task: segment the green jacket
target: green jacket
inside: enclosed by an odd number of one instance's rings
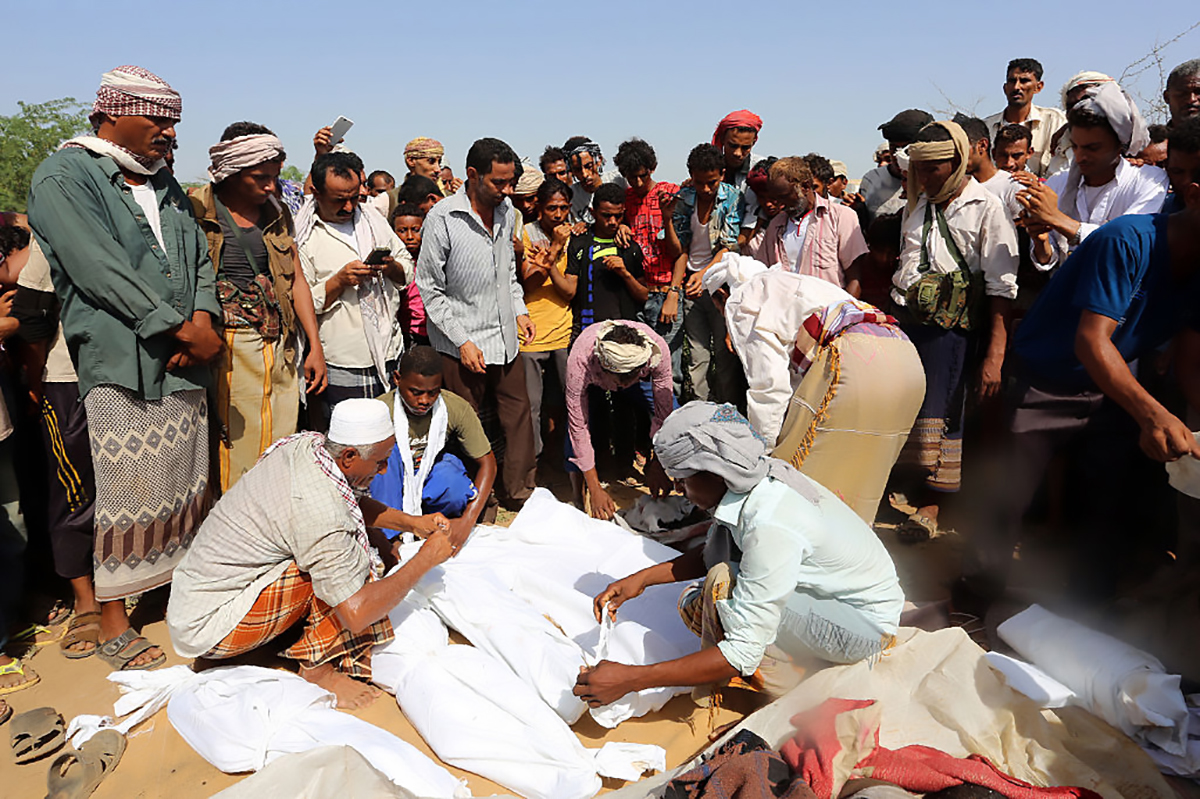
[[[32,180],[28,209],[29,222],[50,265],[53,282],[62,304],[61,317],[66,340],[78,373],[81,398],[98,384],[119,385],[150,401],[179,391],[209,387],[211,370],[206,364],[166,372],[166,364],[176,350],[176,340],[167,332],[201,310],[211,313],[216,325],[221,322],[221,309],[215,293],[215,276],[204,235],[196,223],[188,197],[166,169],[149,178],[158,201],[164,253],[115,161],[80,148],[66,148],[53,154],[38,167]]]

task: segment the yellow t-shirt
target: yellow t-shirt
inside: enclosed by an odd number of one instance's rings
[[[530,318],[536,329],[536,336],[534,340],[521,346],[521,350],[527,352],[544,352],[569,347],[572,324],[572,314],[570,303],[560,295],[547,274],[540,286],[525,291],[525,302]],[[549,245],[550,241],[537,222],[530,222],[524,226],[522,233],[522,243],[527,250],[534,244]],[[554,267],[564,274],[568,263],[565,247]]]

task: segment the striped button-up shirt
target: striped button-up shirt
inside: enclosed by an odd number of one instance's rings
[[[417,284],[426,310],[430,342],[440,352],[456,358],[463,343],[471,341],[481,350],[487,365],[502,365],[513,361],[519,353],[515,317],[527,314],[523,298],[523,289],[516,277],[513,241],[515,211],[507,198],[494,211],[493,228],[489,230],[471,206],[465,184],[458,192],[435,205],[427,216],[422,229],[422,242],[417,269]]]

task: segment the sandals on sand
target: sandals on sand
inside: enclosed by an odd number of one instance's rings
[[[43,624],[48,627],[55,627],[69,621],[75,610],[62,600],[56,600],[52,608],[48,611],[46,619]]]
[[[62,715],[51,707],[42,707],[19,714],[11,720],[10,739],[16,764],[26,763],[54,753],[66,744],[65,724]]]
[[[140,665],[129,665],[142,653],[156,646],[135,631],[131,627],[115,638],[103,643],[95,650],[99,657],[116,670],[146,670],[155,668],[165,662],[166,657],[165,653],[161,653],[148,663]]]
[[[0,686],[0,696],[16,692],[31,687],[40,681],[40,677],[31,669],[27,669],[22,660],[14,659],[9,664],[0,665],[0,677],[15,674],[19,674],[24,678],[22,682],[5,686]]]
[[[912,513],[907,520],[899,525],[896,532],[900,541],[910,544],[924,542],[939,534],[937,521],[919,513]]]
[[[52,762],[47,775],[48,799],[87,799],[101,782],[118,765],[126,746],[125,736],[115,730],[105,728],[85,742],[78,751],[72,749],[60,755]]]
[[[3,700],[0,700],[0,720],[0,726],[4,725],[13,715],[13,707]]]
[[[63,655],[69,659],[80,659],[89,657],[95,654],[100,646],[99,636],[101,614],[97,612],[86,612],[77,615],[73,618],[64,636],[59,642]],[[92,647],[85,649],[71,649],[71,647],[82,643],[91,643]]]

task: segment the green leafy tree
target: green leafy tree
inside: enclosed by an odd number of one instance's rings
[[[0,116],[0,211],[25,211],[31,179],[38,165],[64,141],[90,129],[87,120],[88,110],[71,97],[34,104],[18,102],[20,113],[12,116]]]
[[[292,180],[303,184],[306,175],[295,165],[287,165],[281,170],[280,177],[284,179]]]

